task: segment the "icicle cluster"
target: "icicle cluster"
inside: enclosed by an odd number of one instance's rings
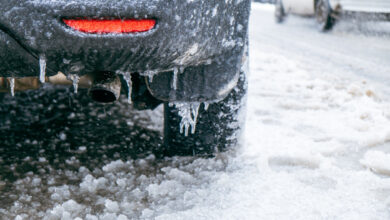
[[[196,126],[198,118],[200,103],[195,102],[193,103],[174,103],[175,107],[178,109],[178,113],[181,118],[180,127],[180,133],[185,134],[183,135],[188,136],[190,127],[191,129],[191,133],[194,134],[196,130]]]

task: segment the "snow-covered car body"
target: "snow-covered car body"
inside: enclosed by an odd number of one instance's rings
[[[386,0],[329,0],[329,2],[333,10],[340,10],[352,12],[357,12],[376,13],[386,13],[390,14],[390,1]]]
[[[283,0],[280,2],[282,2],[284,9],[284,10],[286,13],[290,13],[302,15],[314,15],[315,9],[315,4],[314,0]]]
[[[340,18],[342,14],[358,14],[360,18],[362,14],[366,14],[370,15],[369,17],[365,16],[363,17],[385,20],[390,20],[390,2],[386,0],[277,0],[275,6],[275,16],[277,23],[282,23],[287,14],[291,13],[306,16],[315,16],[319,30],[324,31],[330,30],[338,19]]]
[[[156,98],[166,101],[192,101],[217,100],[223,98],[230,90],[226,87],[237,81],[241,61],[247,38],[247,30],[250,7],[250,0],[207,0],[178,1],[174,0],[122,0],[118,1],[104,0],[91,1],[81,0],[11,0],[0,0],[0,77],[14,77],[37,76],[44,72],[48,75],[53,75],[59,72],[69,75],[99,74],[100,72],[127,73],[138,72],[141,76],[149,77],[148,89]],[[81,31],[67,24],[67,20],[75,21],[79,20],[90,21],[105,20],[154,21],[153,27],[146,31],[129,33],[109,33]],[[177,86],[171,86],[176,79]]]
[[[390,13],[390,1],[386,0],[329,0],[329,3],[332,10],[338,12],[344,11],[347,12],[354,12],[377,13]],[[283,4],[284,9],[286,13],[290,13],[302,15],[315,15],[315,7],[318,0],[281,0]]]

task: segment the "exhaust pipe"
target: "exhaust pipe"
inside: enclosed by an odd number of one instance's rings
[[[11,88],[11,78],[1,77],[0,78],[0,92],[11,92],[12,88],[14,92],[15,91],[24,91],[37,89],[41,87],[41,83],[40,83],[38,78],[37,77],[33,77],[15,78],[14,81],[14,86],[15,87]]]
[[[19,78],[14,78],[14,86],[13,90],[16,91],[21,91],[34,90],[39,89],[42,85],[38,77],[23,77]],[[55,85],[73,85],[73,82],[66,77],[63,73],[59,72],[58,74],[53,76],[47,77],[45,77],[45,83],[47,83]],[[0,77],[0,92],[10,92],[11,90],[11,78],[9,77]],[[85,76],[81,76],[78,85],[81,88],[90,88],[92,84],[92,80],[90,76],[88,75],[83,75]]]
[[[121,87],[121,81],[118,75],[108,72],[104,72],[91,75],[85,75],[80,78],[78,84],[79,88],[89,88],[89,95],[94,101],[102,103],[110,103],[115,101],[119,99],[120,95]],[[0,77],[0,92],[6,92],[25,91],[30,90],[39,89],[42,85],[38,77],[32,77],[14,78],[13,85],[11,87],[11,78]],[[73,82],[66,77],[63,73],[59,72],[58,74],[50,77],[45,77],[45,82],[55,85],[73,85]]]
[[[96,74],[91,87],[89,91],[89,95],[94,101],[102,103],[110,103],[115,101],[119,99],[120,95],[121,87],[121,82],[119,76],[109,72],[103,72],[105,73],[100,73]]]

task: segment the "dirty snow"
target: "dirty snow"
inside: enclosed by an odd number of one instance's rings
[[[48,171],[35,171],[14,182],[16,202],[8,206],[0,206],[0,214],[5,219],[185,219],[390,219],[390,101],[386,81],[367,77],[370,65],[381,58],[368,59],[363,63],[353,63],[364,55],[336,55],[341,59],[333,64],[327,59],[334,54],[324,47],[319,46],[310,38],[340,40],[337,44],[341,49],[352,39],[368,43],[375,39],[389,44],[389,36],[352,36],[338,28],[327,36],[317,32],[311,25],[312,20],[290,17],[288,23],[280,26],[273,23],[272,7],[254,4],[251,20],[250,70],[247,123],[245,133],[246,142],[234,152],[223,153],[211,159],[178,157],[160,160],[151,155],[143,159],[114,160],[94,169],[81,166],[75,171],[71,169],[50,167],[44,158],[30,163],[41,163]],[[309,40],[304,49],[297,49],[296,44],[282,49],[288,41],[272,34],[285,34],[292,30],[289,40],[298,41],[304,32]],[[66,166],[77,167],[80,162],[74,158],[68,158]],[[386,62],[380,67],[389,70],[390,61]],[[385,71],[377,67],[374,75]],[[389,45],[383,45],[384,49],[390,54]],[[0,179],[0,191],[6,183]],[[303,59],[305,54],[313,54],[313,64],[310,55]],[[80,148],[79,154],[85,153],[85,148]],[[295,50],[297,56],[292,56],[291,50]],[[356,45],[355,51],[362,46]],[[361,67],[361,73],[355,69]]]

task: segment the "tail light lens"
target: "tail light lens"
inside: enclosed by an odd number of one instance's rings
[[[145,32],[150,30],[154,28],[156,24],[156,20],[152,19],[140,19],[142,20],[134,19],[124,19],[126,20],[118,19],[111,20],[89,19],[63,19],[64,23],[71,28],[78,31],[86,33],[103,34],[108,34],[112,33],[116,34],[129,33],[136,33]]]

